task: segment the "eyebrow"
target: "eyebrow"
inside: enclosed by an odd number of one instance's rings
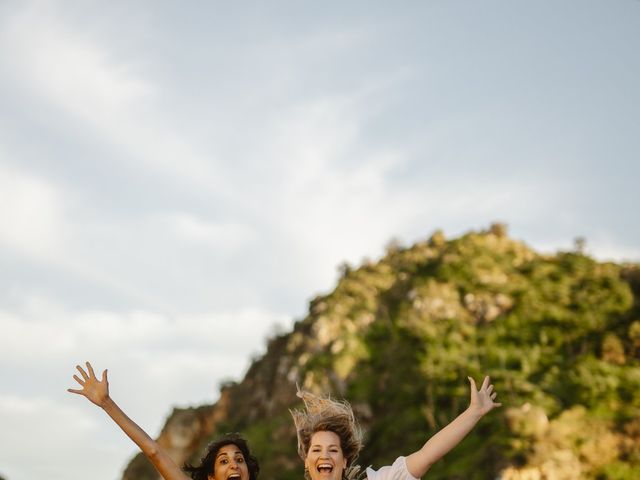
[[[238,454],[242,454],[243,453],[239,450],[235,450],[237,451],[229,452],[221,452],[216,455],[216,459],[220,457],[221,456],[228,456],[229,454],[230,453],[234,455]]]

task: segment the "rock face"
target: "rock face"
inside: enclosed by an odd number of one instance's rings
[[[179,463],[197,461],[209,441],[224,432],[242,431],[261,463],[262,479],[302,479],[302,464],[296,454],[296,439],[288,409],[300,405],[295,395],[297,382],[308,390],[349,398],[368,435],[360,464],[380,466],[414,450],[467,406],[467,377],[490,373],[505,406],[482,421],[467,439],[429,472],[429,479],[640,479],[640,267],[596,262],[580,251],[543,255],[508,237],[505,225],[495,225],[485,232],[473,232],[448,241],[442,232],[406,249],[393,243],[382,260],[357,266],[342,265],[342,276],[334,291],[311,301],[307,317],[296,323],[292,331],[269,340],[266,354],[254,362],[241,382],[224,386],[217,404],[173,411],[158,440]],[[140,454],[126,468],[123,480],[154,480],[160,477]]]

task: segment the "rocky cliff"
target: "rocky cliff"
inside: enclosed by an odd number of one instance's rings
[[[447,240],[441,231],[410,247],[390,245],[384,258],[355,267],[343,264],[339,282],[331,293],[313,299],[307,316],[295,324],[292,331],[269,340],[266,354],[253,363],[242,382],[224,385],[217,404],[173,411],[158,440],[178,462],[196,461],[209,441],[223,432],[243,431],[261,462],[263,479],[302,479],[302,466],[296,454],[295,434],[287,409],[297,405],[295,382],[307,389],[349,399],[367,432],[366,446],[359,463],[381,465],[415,449],[467,406],[467,375],[479,377],[490,371],[505,407],[484,420],[467,439],[429,472],[429,479],[640,479],[640,266],[597,262],[580,250],[545,256],[508,237],[504,225],[493,225],[489,230]],[[159,476],[140,454],[127,467],[122,480],[155,480]]]

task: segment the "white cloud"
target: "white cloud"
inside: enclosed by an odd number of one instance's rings
[[[24,78],[51,101],[85,119],[112,117],[128,112],[132,104],[153,95],[155,91],[152,85],[133,73],[133,66],[113,58],[106,49],[100,47],[87,31],[82,33],[72,31],[64,25],[61,14],[53,9],[51,4],[38,2],[27,5],[8,19],[3,35],[12,46],[12,54],[9,60],[19,72],[23,72]]]
[[[598,232],[593,235],[594,238],[586,237],[586,252],[592,254],[602,260],[606,260],[619,262],[623,261],[634,262],[640,262],[640,245],[630,245],[626,243],[620,238],[616,238],[608,232]]]
[[[252,205],[271,229],[275,229],[291,254],[283,258],[281,264],[312,289],[325,288],[333,278],[336,265],[346,259],[359,258],[378,250],[387,239],[388,232],[394,230],[414,207],[407,203],[407,196],[393,189],[387,175],[406,160],[402,151],[369,151],[361,145],[363,124],[366,120],[366,96],[357,91],[354,97],[326,97],[298,105],[279,114],[266,133],[260,153],[261,163],[268,166],[264,173],[266,179],[264,194],[261,189],[257,194],[267,197],[269,209],[258,203]]]
[[[7,312],[0,312],[0,323],[3,333],[0,345],[2,352],[0,356],[4,361],[16,364],[27,362],[39,363],[46,358],[62,352],[68,352],[76,346],[75,340],[69,331],[58,322],[49,320],[27,321]]]
[[[54,111],[54,117],[50,121],[57,125],[62,122],[68,125],[68,133],[82,138],[88,134],[103,142],[103,149],[112,153],[109,161],[123,164],[136,162],[163,174],[184,180],[203,189],[225,190],[225,183],[219,181],[219,173],[213,165],[211,150],[205,151],[198,147],[193,140],[184,136],[179,125],[171,124],[172,114],[162,109],[163,87],[152,80],[139,58],[128,57],[112,49],[107,38],[102,38],[88,27],[80,31],[67,22],[62,11],[45,2],[34,2],[13,14],[0,32],[3,42],[12,46],[10,53],[0,57],[6,68],[29,97],[36,96]]]
[[[190,243],[206,244],[214,248],[222,248],[226,250],[239,250],[245,247],[255,235],[250,226],[246,224],[227,222],[211,222],[189,212],[171,212],[154,215],[150,221],[158,220],[159,224],[153,228],[159,231],[166,229],[178,237]]]
[[[103,443],[102,432],[104,425],[100,413],[81,408],[76,404],[59,399],[53,400],[50,394],[37,396],[26,396],[18,394],[0,394],[0,448],[3,453],[2,473],[12,480],[27,480],[36,476],[52,478],[82,478],[83,472],[86,478],[86,472],[96,468],[104,472],[112,472],[112,477],[116,476],[122,465],[123,461],[133,450],[126,440],[120,439],[114,430],[106,434],[108,443]]]
[[[102,267],[95,249],[105,250],[100,246],[104,242],[112,242],[118,238],[114,234],[122,230],[104,228],[106,222],[96,221],[92,213],[76,194],[60,187],[45,177],[35,175],[26,170],[0,165],[0,247],[58,273],[62,279],[68,277],[81,278],[99,288],[136,299],[144,304],[157,305],[162,303],[159,299],[147,293],[140,286],[131,284],[126,278],[122,278],[122,272],[112,272]],[[102,230],[98,239],[93,234],[92,229],[99,226]],[[16,284],[12,279],[12,289]]]
[[[65,223],[63,217],[64,199],[61,191],[45,180],[36,176],[0,165],[0,242],[13,249],[37,255],[51,255],[63,244]]]
[[[204,313],[196,315],[171,317],[153,312],[138,310],[122,313],[99,311],[66,312],[64,308],[52,301],[35,297],[26,297],[26,301],[13,311],[0,310],[0,325],[4,334],[0,337],[0,358],[4,362],[16,364],[38,364],[48,358],[59,358],[61,354],[69,356],[81,353],[83,358],[93,352],[105,357],[110,352],[139,352],[142,356],[175,355],[188,361],[195,358],[192,354],[216,356],[226,354],[247,356],[250,352],[261,348],[266,334],[274,322],[289,321],[288,317],[280,314],[249,308],[237,311]]]

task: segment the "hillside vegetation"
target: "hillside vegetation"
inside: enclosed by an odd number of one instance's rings
[[[505,226],[498,224],[483,232],[473,232],[449,240],[440,232],[408,248],[390,245],[384,258],[357,267],[341,266],[341,276],[333,292],[313,299],[307,317],[296,323],[292,332],[270,339],[266,355],[254,362],[241,382],[224,385],[217,405],[173,411],[159,439],[178,461],[195,461],[211,438],[231,430],[245,433],[262,465],[261,479],[302,480],[302,464],[296,455],[295,433],[287,408],[300,405],[295,396],[297,382],[309,390],[349,399],[366,429],[366,445],[359,464],[378,467],[420,447],[426,439],[465,409],[468,401],[468,374],[479,380],[489,372],[504,406],[486,417],[466,439],[427,474],[428,479],[496,479],[510,480],[639,479],[640,471],[640,266],[599,262],[578,251],[544,255],[507,236]],[[147,480],[159,478],[143,457],[138,455],[126,469],[123,480]]]

